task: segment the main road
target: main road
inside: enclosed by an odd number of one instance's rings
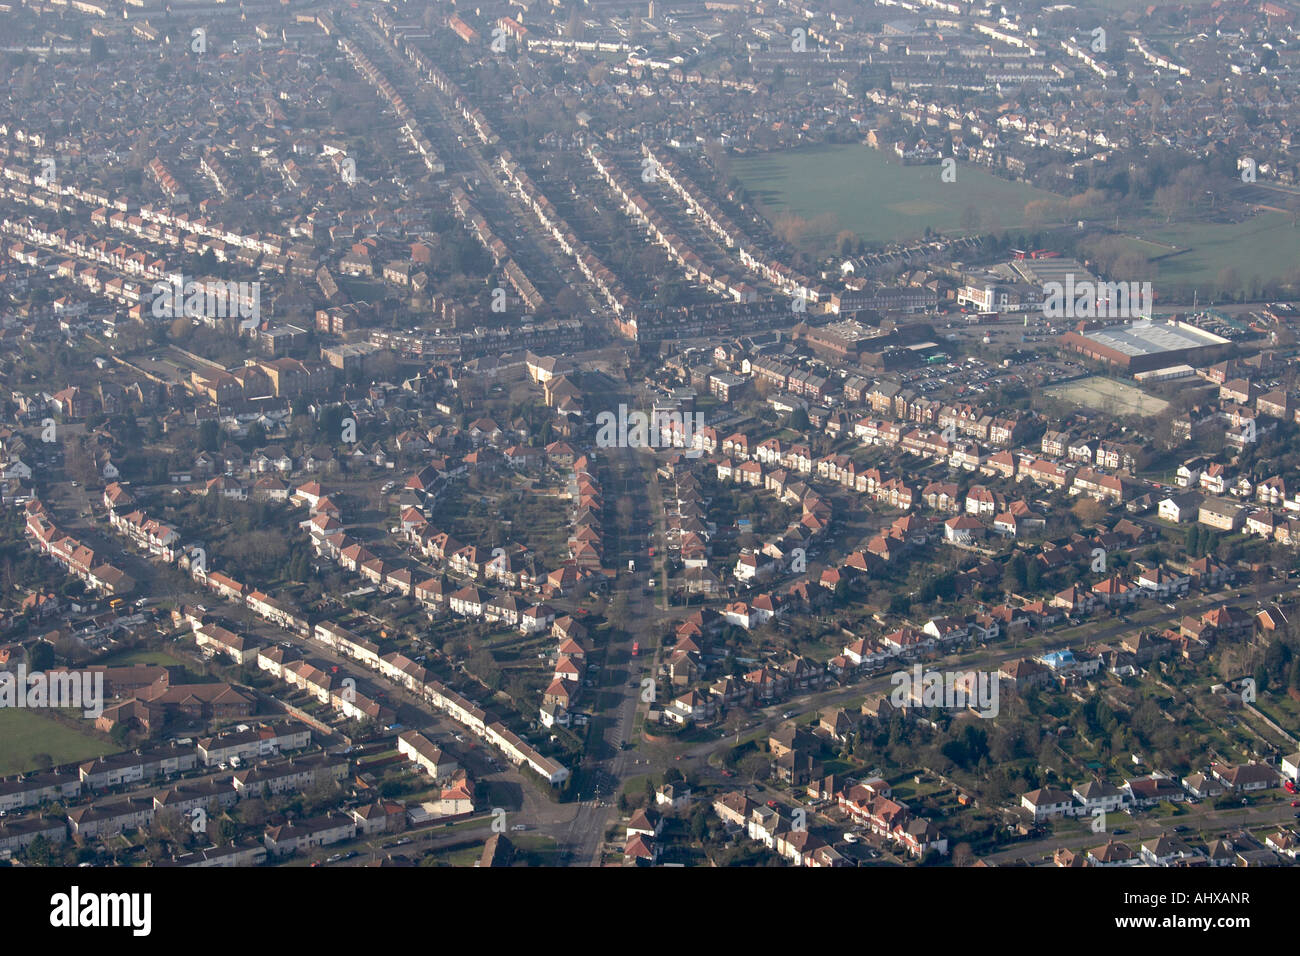
[[[657,616],[652,595],[645,594],[652,582],[648,566],[648,531],[657,516],[651,514],[652,481],[648,476],[643,451],[613,448],[602,450],[597,457],[607,508],[616,508],[615,521],[605,523],[618,529],[607,542],[606,555],[617,571],[608,607],[625,602],[625,610],[613,624],[594,692],[593,731],[581,769],[579,803],[573,819],[552,831],[561,844],[564,865],[599,865],[606,830],[616,818],[616,796],[640,760],[635,731],[636,714],[643,695],[643,678],[654,675]],[[635,659],[631,654],[633,642],[639,643],[642,652]],[[629,561],[637,562],[634,572],[627,571]]]

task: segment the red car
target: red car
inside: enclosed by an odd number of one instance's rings
[[[765,805],[771,808],[776,808],[778,805],[777,801],[773,800],[768,800]]]
[[[1293,808],[1300,807],[1300,800],[1296,800],[1291,802],[1291,807]]]

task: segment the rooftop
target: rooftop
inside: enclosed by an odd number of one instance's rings
[[[1147,355],[1177,350],[1227,344],[1228,340],[1192,326],[1175,322],[1157,322],[1143,321],[1109,327],[1081,333],[1086,339],[1129,356]]]

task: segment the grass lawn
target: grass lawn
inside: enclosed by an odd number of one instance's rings
[[[445,857],[445,862],[454,867],[473,867],[481,856],[484,844],[480,843],[453,851]]]
[[[1217,224],[1188,222],[1154,226],[1141,231],[1142,240],[1129,236],[1128,244],[1139,253],[1155,258],[1169,251],[1155,243],[1172,245],[1189,251],[1163,259],[1155,264],[1152,280],[1158,291],[1162,286],[1187,285],[1199,289],[1201,302],[1206,302],[1213,293],[1219,271],[1226,268],[1235,269],[1241,280],[1283,278],[1296,267],[1295,251],[1300,241],[1300,230],[1292,226],[1290,217],[1282,213],[1262,213],[1238,223]]]
[[[522,858],[529,866],[553,866],[560,850],[555,840],[543,835],[512,834],[511,841],[515,844],[517,852],[517,859]]]
[[[119,748],[110,742],[100,740],[88,733],[83,733],[30,710],[5,708],[0,711],[0,777],[36,769],[33,756],[42,753],[48,754],[56,765],[82,761],[103,755],[118,752]]]
[[[631,795],[644,794],[646,782],[653,776],[659,775],[643,774],[630,777],[624,781],[621,792]]]
[[[186,662],[161,650],[152,650],[144,648],[120,652],[104,659],[102,663],[109,666],[148,665],[186,667]]]
[[[986,232],[1023,226],[1024,205],[1034,199],[1059,199],[1050,193],[1021,184],[1005,181],[979,169],[958,164],[956,182],[941,182],[939,165],[907,166],[880,151],[858,144],[819,146],[739,157],[733,164],[733,170],[770,221],[794,214],[815,224],[800,240],[807,249],[826,251],[840,230],[848,230],[868,241],[888,242],[922,238],[927,227],[946,233]]]

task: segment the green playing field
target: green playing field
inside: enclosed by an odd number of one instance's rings
[[[800,240],[807,248],[825,251],[841,230],[849,230],[867,241],[900,241],[922,237],[926,228],[950,234],[996,231],[1023,226],[1024,207],[1030,200],[1060,198],[1035,188],[1003,180],[981,170],[957,164],[955,182],[944,182],[940,165],[904,166],[895,158],[861,145],[832,145],[744,156],[734,160],[733,169],[769,220],[776,222],[785,216],[797,216],[815,225]]]

